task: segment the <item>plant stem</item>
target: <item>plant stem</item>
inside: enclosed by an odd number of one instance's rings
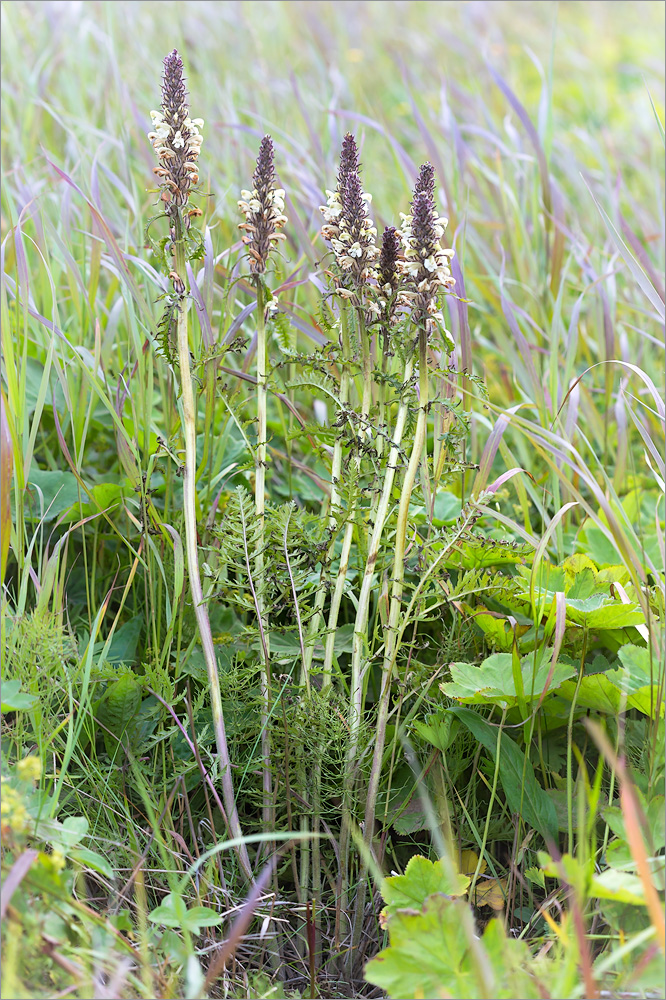
[[[573,736],[574,716],[581,684],[585,669],[585,661],[587,649],[587,628],[583,630],[583,643],[581,655],[579,672],[570,710],[567,727],[567,748],[566,771],[567,793],[567,816],[568,852],[573,855],[574,851],[573,828],[573,787],[572,756]]]
[[[334,553],[337,536],[336,528],[340,502],[340,480],[342,468],[342,430],[340,429],[334,445],[331,474],[331,490],[329,506],[328,529],[331,536],[328,548],[322,562],[320,584],[315,597],[315,601],[308,631],[308,638],[304,668],[307,673],[310,671],[327,591],[325,582]],[[349,338],[346,310],[343,305],[341,313],[342,357],[339,397],[341,408],[345,410],[349,401],[350,378],[348,365],[349,361]],[[331,671],[323,673],[322,690],[331,686]]]
[[[350,495],[344,536],[337,579],[330,607],[325,648],[324,667],[325,683],[330,683],[338,616],[347,574],[355,521],[359,480],[361,475],[362,453],[359,445],[357,448],[350,479]],[[361,407],[360,435],[365,435],[372,398],[372,360],[362,312],[359,308],[358,315],[363,365],[362,371],[363,385]],[[350,704],[350,716],[353,716],[353,708]]]
[[[198,562],[196,508],[196,411],[191,377],[187,311],[183,296],[178,306],[177,334],[183,416],[183,432],[185,440],[185,462],[183,478],[183,508],[185,527],[188,577],[208,675],[217,751],[219,759],[224,803],[232,838],[240,838],[242,834],[236,806],[231,766],[227,743],[217,664],[207,606],[204,600]],[[186,274],[184,238],[180,210],[175,217],[175,269],[184,283]],[[247,848],[242,843],[237,849],[238,859],[247,877],[253,878]]]
[[[264,801],[262,811],[264,833],[273,827],[271,758],[271,744],[268,726],[271,708],[270,673],[270,656],[268,620],[265,608],[265,481],[267,425],[267,392],[266,387],[267,351],[265,326],[263,286],[260,277],[256,279],[257,364],[257,407],[258,423],[255,470],[255,510],[259,528],[256,546],[254,563],[258,608],[263,632],[261,682],[262,707],[261,720],[262,730],[263,782]]]
[[[404,559],[409,506],[417,472],[426,440],[426,429],[428,402],[427,340],[425,329],[419,330],[419,410],[411,454],[402,488],[397,520],[392,590],[388,626],[386,632],[380,699],[374,737],[374,750],[366,800],[363,836],[365,845],[371,850],[374,829],[376,803],[379,786],[389,710],[391,680],[395,658],[404,579]],[[367,865],[363,860],[357,895],[349,962],[353,962],[354,950],[360,938],[365,900]]]
[[[368,612],[375,567],[391,497],[401,442],[408,411],[408,400],[403,396],[396,419],[396,423],[389,456],[386,468],[382,492],[374,518],[373,530],[368,551],[363,579],[360,592],[354,629],[351,672],[352,742],[357,735],[362,709],[363,672],[361,668],[364,645],[367,635]],[[406,389],[411,378],[413,367],[413,361],[410,357],[405,366],[403,388]]]

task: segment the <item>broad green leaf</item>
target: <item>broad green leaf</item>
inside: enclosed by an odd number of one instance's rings
[[[596,581],[596,570],[589,565],[581,565],[571,580],[570,586],[566,590],[566,595],[567,603],[571,600],[584,600],[595,594],[598,589]],[[565,571],[567,582],[570,578],[567,571],[572,565],[570,562],[568,567],[565,563]],[[583,555],[579,555],[577,559],[590,561]]]
[[[410,858],[403,875],[391,876],[384,879],[381,889],[382,895],[387,905],[384,912],[388,917],[400,908],[420,909],[427,897],[435,893],[443,893],[448,896],[461,896],[470,884],[470,878],[455,872],[451,872],[443,860],[431,861],[420,855],[415,855]]]
[[[148,914],[148,919],[152,922],[160,924],[167,927],[182,927],[187,917],[187,908],[185,903],[179,894],[168,893],[164,898],[161,904]]]
[[[566,853],[557,861],[553,860],[546,852],[538,851],[538,858],[545,875],[556,878],[570,886],[580,900],[585,900],[589,894],[590,885],[594,874],[594,863],[591,858],[584,866],[578,858]]]
[[[478,959],[470,944],[475,930],[468,905],[460,900],[453,900],[437,893],[428,898],[421,911],[399,910],[388,920],[389,946],[366,965],[365,978],[385,991],[392,1000],[422,1000],[426,998],[465,998],[469,1000],[491,996],[500,1000],[509,1000],[518,996],[529,1000],[538,996],[535,985],[525,970],[530,958],[525,942],[508,939],[499,921],[491,921],[478,945],[492,992],[488,994],[481,978]]]
[[[433,513],[433,524],[438,527],[447,524],[452,524],[459,518],[462,507],[462,499],[445,490],[437,493],[434,504]]]
[[[639,877],[631,873],[612,868],[611,867],[592,879],[589,893],[592,897],[612,900],[621,903],[641,906],[645,906],[645,897],[642,883]]]
[[[479,665],[464,663],[454,663],[450,664],[451,681],[441,683],[440,688],[449,697],[454,698],[466,704],[501,704],[511,707],[516,704],[518,699],[513,668],[512,653],[494,653]],[[544,655],[535,673],[533,656],[527,655],[521,659],[520,664],[525,698],[538,698],[545,688],[551,668],[550,658]],[[563,656],[556,664],[548,689],[553,690],[576,673],[575,663]]]
[[[521,815],[525,822],[541,833],[544,838],[557,839],[558,823],[553,803],[536,779],[532,765],[518,745],[504,732],[501,737],[499,779],[503,787],[510,810]],[[456,715],[495,760],[497,751],[498,726],[492,726],[473,710],[455,705],[448,710]]]
[[[388,925],[390,945],[366,965],[364,975],[367,980],[385,991],[392,1000],[410,1000],[414,998],[456,996],[474,997],[474,978],[467,955],[469,944],[466,932],[471,924],[466,903],[435,895],[429,899],[422,912],[399,911],[391,918]]]
[[[85,817],[68,817],[63,822],[53,819],[42,818],[36,826],[35,834],[37,838],[59,846],[66,855],[73,848],[88,834],[89,822]]]
[[[194,933],[198,932],[201,928],[215,926],[221,923],[223,919],[223,915],[208,907],[200,906],[195,906],[187,911],[187,916],[184,926]]]
[[[482,630],[490,647],[498,648],[501,652],[507,652],[511,650],[513,646],[513,630],[510,624],[506,618],[499,618],[489,613],[477,612],[474,615],[474,624]]]
[[[198,906],[188,909],[182,897],[178,894],[168,893],[161,905],[154,909],[148,916],[149,921],[168,927],[186,928],[195,933],[202,927],[215,926],[223,920],[223,915],[216,912],[209,907]]]
[[[130,664],[134,661],[137,646],[140,635],[145,623],[145,618],[138,614],[115,631],[108,650],[105,661],[114,664],[123,663]],[[101,652],[104,646],[104,642],[95,644],[95,652]]]
[[[109,879],[114,878],[114,870],[106,860],[96,852],[84,847],[77,847],[69,852],[69,857],[83,866],[93,869]]]
[[[654,651],[631,644],[627,644],[621,647],[617,654],[623,666],[608,672],[607,676],[620,690],[629,695],[634,694],[644,688],[649,688],[653,685],[658,686],[663,677],[663,669],[660,665]]]
[[[576,704],[579,709],[584,710],[588,709],[605,714],[614,715],[618,713],[622,699],[622,695],[618,687],[613,684],[606,673],[583,675],[576,699]],[[576,681],[568,680],[563,683],[558,690],[558,695],[571,702],[576,694]]]
[[[89,822],[87,818],[83,817],[69,817],[64,820],[62,825],[67,834],[68,841],[73,846],[87,835],[89,827]]]
[[[37,696],[20,692],[20,681],[13,679],[11,680],[3,680],[1,688],[1,709],[2,713],[29,709],[38,701]]]
[[[612,629],[623,628],[645,623],[645,616],[640,608],[609,599],[605,594],[595,594],[584,599],[579,600],[566,598],[566,614],[569,621],[591,629]]]
[[[75,521],[82,517],[89,517],[119,506],[123,498],[123,488],[117,483],[99,483],[87,491],[82,491],[82,501],[79,505],[78,501],[66,512],[64,521]]]
[[[580,531],[578,544],[584,546],[585,550],[600,568],[615,565],[622,561],[616,548],[601,528],[591,524]]]
[[[41,470],[33,467],[28,478],[28,485],[24,499],[25,514],[28,519],[39,520],[43,512],[45,522],[50,522],[79,502],[80,494],[80,489],[77,479],[71,472]]]

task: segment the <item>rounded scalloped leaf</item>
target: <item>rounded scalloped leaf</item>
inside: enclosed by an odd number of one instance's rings
[[[420,855],[414,855],[409,861],[403,875],[391,876],[385,879],[382,885],[382,894],[387,905],[384,912],[385,917],[389,917],[399,909],[420,909],[428,897],[438,893],[450,897],[456,897],[464,894],[470,883],[470,877],[458,873],[452,863],[443,859],[433,862]]]

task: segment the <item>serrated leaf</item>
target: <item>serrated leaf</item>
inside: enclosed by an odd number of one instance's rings
[[[554,806],[547,794],[537,781],[532,764],[518,746],[506,733],[501,734],[499,776],[510,810],[521,815],[525,822],[541,833],[546,838],[557,839],[558,824]],[[455,706],[449,709],[470,731],[495,760],[497,753],[497,726],[492,726],[471,709]]]
[[[409,861],[403,875],[391,876],[383,880],[381,891],[386,904],[385,915],[389,916],[397,910],[403,908],[420,909],[427,897],[435,893],[442,893],[448,896],[461,896],[470,884],[469,877],[450,871],[443,859],[433,862],[420,855],[414,855]]]
[[[597,593],[583,599],[570,599],[568,594],[566,600],[566,616],[569,621],[590,629],[614,629],[627,627],[645,623],[645,617],[643,611],[638,607],[624,604],[619,601],[612,600],[606,595]]]
[[[563,682],[557,692],[559,696],[571,702],[576,696],[576,706],[582,710],[588,709],[605,714],[616,715],[619,710],[622,697],[620,690],[612,683],[607,674],[602,672],[583,676],[576,695],[576,682],[571,680]]]
[[[508,881],[506,878],[496,879],[491,877],[486,879],[480,878],[475,885],[474,894],[474,905],[478,907],[490,907],[494,910],[502,910],[504,906],[508,891]]]
[[[118,749],[118,744],[138,710],[141,703],[141,686],[131,673],[127,673],[110,685],[100,707],[98,717],[105,729],[104,737],[106,749],[110,756],[114,756]]]
[[[501,704],[511,707],[518,702],[511,652],[491,654],[479,666],[467,663],[450,663],[451,682],[442,682],[439,687],[447,696],[467,704]],[[575,664],[566,658],[559,659],[555,666],[552,678],[548,681],[551,665],[550,658],[545,655],[535,672],[533,657],[527,654],[520,662],[525,698],[538,698],[548,683],[549,690],[553,690],[576,673]]]
[[[491,994],[487,993],[480,976],[477,955],[469,946],[474,927],[468,905],[460,900],[452,900],[440,894],[429,897],[420,913],[402,909],[389,918],[388,927],[390,945],[365,966],[365,979],[386,991],[391,1000],[419,1000],[438,997],[478,998],[491,996],[499,1000],[509,1000],[518,996],[531,1000],[538,996],[535,985],[525,970],[530,959],[525,942],[507,939],[500,922],[495,920],[490,922],[478,947],[483,956],[486,973],[491,979]]]
[[[529,881],[543,889],[545,889],[545,877],[543,872],[535,866],[525,869],[524,875]]]

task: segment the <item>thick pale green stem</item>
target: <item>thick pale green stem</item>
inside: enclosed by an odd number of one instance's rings
[[[320,625],[327,590],[324,585],[334,553],[337,539],[337,519],[340,507],[340,481],[342,470],[342,434],[340,430],[336,438],[333,453],[331,475],[331,492],[329,506],[328,528],[331,534],[331,539],[322,564],[320,584],[315,597],[315,602],[309,625],[304,668],[308,673],[311,667],[316,640]],[[349,360],[349,340],[346,311],[343,307],[341,315],[342,349],[342,358],[339,395],[341,407],[345,409],[349,401],[350,378],[348,366]],[[330,672],[323,676],[322,688],[329,687],[331,682]]]
[[[262,705],[261,720],[262,730],[263,782],[264,800],[262,812],[264,832],[272,828],[274,811],[272,801],[271,750],[269,728],[271,706],[269,644],[268,620],[265,608],[265,565],[264,561],[265,539],[265,487],[267,424],[267,352],[262,278],[257,278],[256,284],[257,360],[257,404],[258,424],[255,469],[255,509],[259,527],[254,564],[257,599],[263,633],[261,683]]]
[[[341,887],[340,906],[342,912],[347,913],[349,893],[350,853],[351,837],[351,803],[353,794],[355,753],[353,731],[358,729],[359,721],[355,723],[356,716],[353,705],[350,701],[349,711],[351,740],[348,752],[346,773],[344,778],[340,846]],[[327,651],[325,658],[324,670],[331,669],[339,604],[345,584],[356,512],[355,494],[350,501],[337,581],[328,622]],[[368,420],[372,399],[372,361],[368,337],[362,313],[359,309],[358,314],[360,338],[363,362],[362,373],[363,380],[360,434],[365,436],[368,426]],[[354,461],[355,483],[359,482],[361,473],[362,453],[359,446]],[[336,607],[335,601],[339,597]]]
[[[228,751],[217,665],[207,606],[204,600],[198,561],[196,513],[196,411],[191,377],[187,314],[184,299],[179,304],[177,326],[178,351],[181,382],[181,398],[183,414],[183,433],[185,441],[185,462],[183,478],[183,506],[189,583],[208,674],[216,744],[220,765],[223,797],[230,833],[233,838],[241,837],[242,833],[236,807],[230,759]],[[176,251],[175,269],[184,282],[186,271],[181,214],[175,220],[176,235],[175,244]],[[252,877],[250,862],[246,847],[242,844],[237,849],[239,861],[246,875]]]
[[[324,682],[330,684],[335,639],[339,610],[345,586],[353,535],[354,524],[356,515],[356,491],[352,488],[348,509],[338,574],[329,612],[324,663]],[[358,317],[363,363],[362,373],[363,383],[361,409],[361,419],[359,435],[365,437],[368,425],[368,417],[372,401],[372,362],[368,338],[362,314],[359,309]],[[361,472],[362,454],[359,446],[353,464],[353,486],[358,486]]]
[[[373,759],[366,800],[363,835],[365,844],[370,851],[374,830],[376,803],[379,786],[389,708],[391,680],[395,658],[404,580],[404,563],[409,506],[417,472],[426,442],[428,398],[427,341],[425,330],[420,330],[419,335],[419,386],[420,394],[419,409],[412,449],[401,493],[396,532],[392,590],[388,626],[386,633],[382,674],[382,682],[376,727]],[[350,953],[350,964],[353,960],[354,951],[360,938],[365,900],[367,866],[363,859],[357,895]]]
[[[375,566],[390,502],[401,443],[408,411],[408,403],[405,397],[399,407],[389,456],[385,472],[382,492],[374,518],[373,530],[369,546],[364,575],[359,596],[354,630],[351,673],[351,715],[350,724],[354,753],[362,709],[363,672],[362,667],[364,643],[367,638],[367,629],[369,605],[375,571]],[[405,367],[404,376],[405,390],[412,376],[413,362],[410,358]]]

